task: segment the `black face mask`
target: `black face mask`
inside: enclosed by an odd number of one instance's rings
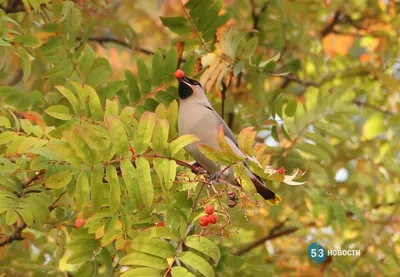
[[[183,81],[181,80],[179,80],[179,89],[178,87],[179,97],[181,99],[185,99],[189,97],[193,94],[193,92],[192,88]]]

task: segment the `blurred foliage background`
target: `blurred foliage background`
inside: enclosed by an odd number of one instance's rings
[[[52,0],[0,0],[0,178],[1,192],[14,188],[18,197],[3,195],[16,201],[31,189],[40,192],[10,209],[4,197],[0,205],[0,276],[117,276],[126,269],[118,262],[126,253],[132,234],[109,233],[94,256],[85,256],[72,265],[66,262],[75,252],[64,247],[72,237],[96,241],[74,225],[77,219],[93,217],[92,202],[76,198],[76,185],[85,192],[88,176],[79,172],[80,161],[52,158],[60,144],[47,147],[49,140],[68,141],[73,150],[80,149],[80,144],[62,133],[74,124],[101,121],[104,108],[106,115],[120,114],[120,122],[136,127],[145,111],[154,112],[161,102],[169,112],[170,140],[177,136],[173,120],[178,88],[172,73],[180,67],[190,76],[198,78],[207,89],[209,100],[236,134],[249,125],[258,130],[256,142],[265,142],[274,168],[284,167],[289,174],[298,168],[308,176],[308,182],[302,186],[290,187],[278,181],[266,182],[283,197],[279,206],[247,207],[245,212],[238,207],[228,210],[232,219],[231,231],[220,235],[218,229],[206,236],[217,244],[222,255],[218,265],[213,267],[217,276],[394,276],[400,275],[399,213],[400,153],[400,69],[399,50],[400,2],[396,0],[315,1],[311,0],[206,0],[202,1],[150,0]],[[89,85],[98,96],[101,113],[98,119],[92,104],[78,116],[72,113],[73,104],[65,91],[79,91],[77,84]],[[361,249],[361,256],[329,257],[319,265],[307,257],[307,248],[314,240],[328,249]],[[146,219],[131,219],[135,228],[146,228],[165,218],[162,205],[154,201],[153,211],[147,210]],[[62,170],[53,164],[71,171],[65,184],[58,186],[51,174]],[[187,267],[196,275],[213,276],[214,272],[205,272],[189,262]],[[108,228],[115,229],[120,219],[114,216],[107,219]],[[188,203],[176,201],[183,214],[189,215]],[[160,194],[156,170],[151,169],[153,184]],[[172,197],[191,188],[184,187],[171,193]],[[130,142],[135,139],[136,130],[126,134]],[[89,179],[97,178],[93,162]],[[193,276],[178,270],[173,276]],[[167,222],[168,227],[176,226],[176,220]],[[112,169],[107,168],[107,177],[113,176]],[[191,160],[180,152],[179,159]],[[116,149],[119,141],[111,137]],[[158,107],[157,116],[164,114]],[[108,131],[119,133],[110,126]],[[68,184],[66,192],[60,188]],[[221,89],[223,79],[226,89]]]

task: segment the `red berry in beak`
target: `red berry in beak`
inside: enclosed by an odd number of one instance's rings
[[[179,80],[180,79],[182,79],[185,75],[183,71],[179,69],[174,73],[174,77]]]

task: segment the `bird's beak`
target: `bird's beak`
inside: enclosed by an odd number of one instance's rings
[[[186,76],[183,77],[179,79],[178,80],[178,81],[183,83],[191,87],[191,83],[190,85],[188,78],[187,80]]]

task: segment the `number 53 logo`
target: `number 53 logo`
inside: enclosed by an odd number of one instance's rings
[[[327,255],[325,248],[321,245],[316,242],[312,242],[308,248],[308,255],[312,260],[316,260],[318,263],[322,263],[325,259]]]

